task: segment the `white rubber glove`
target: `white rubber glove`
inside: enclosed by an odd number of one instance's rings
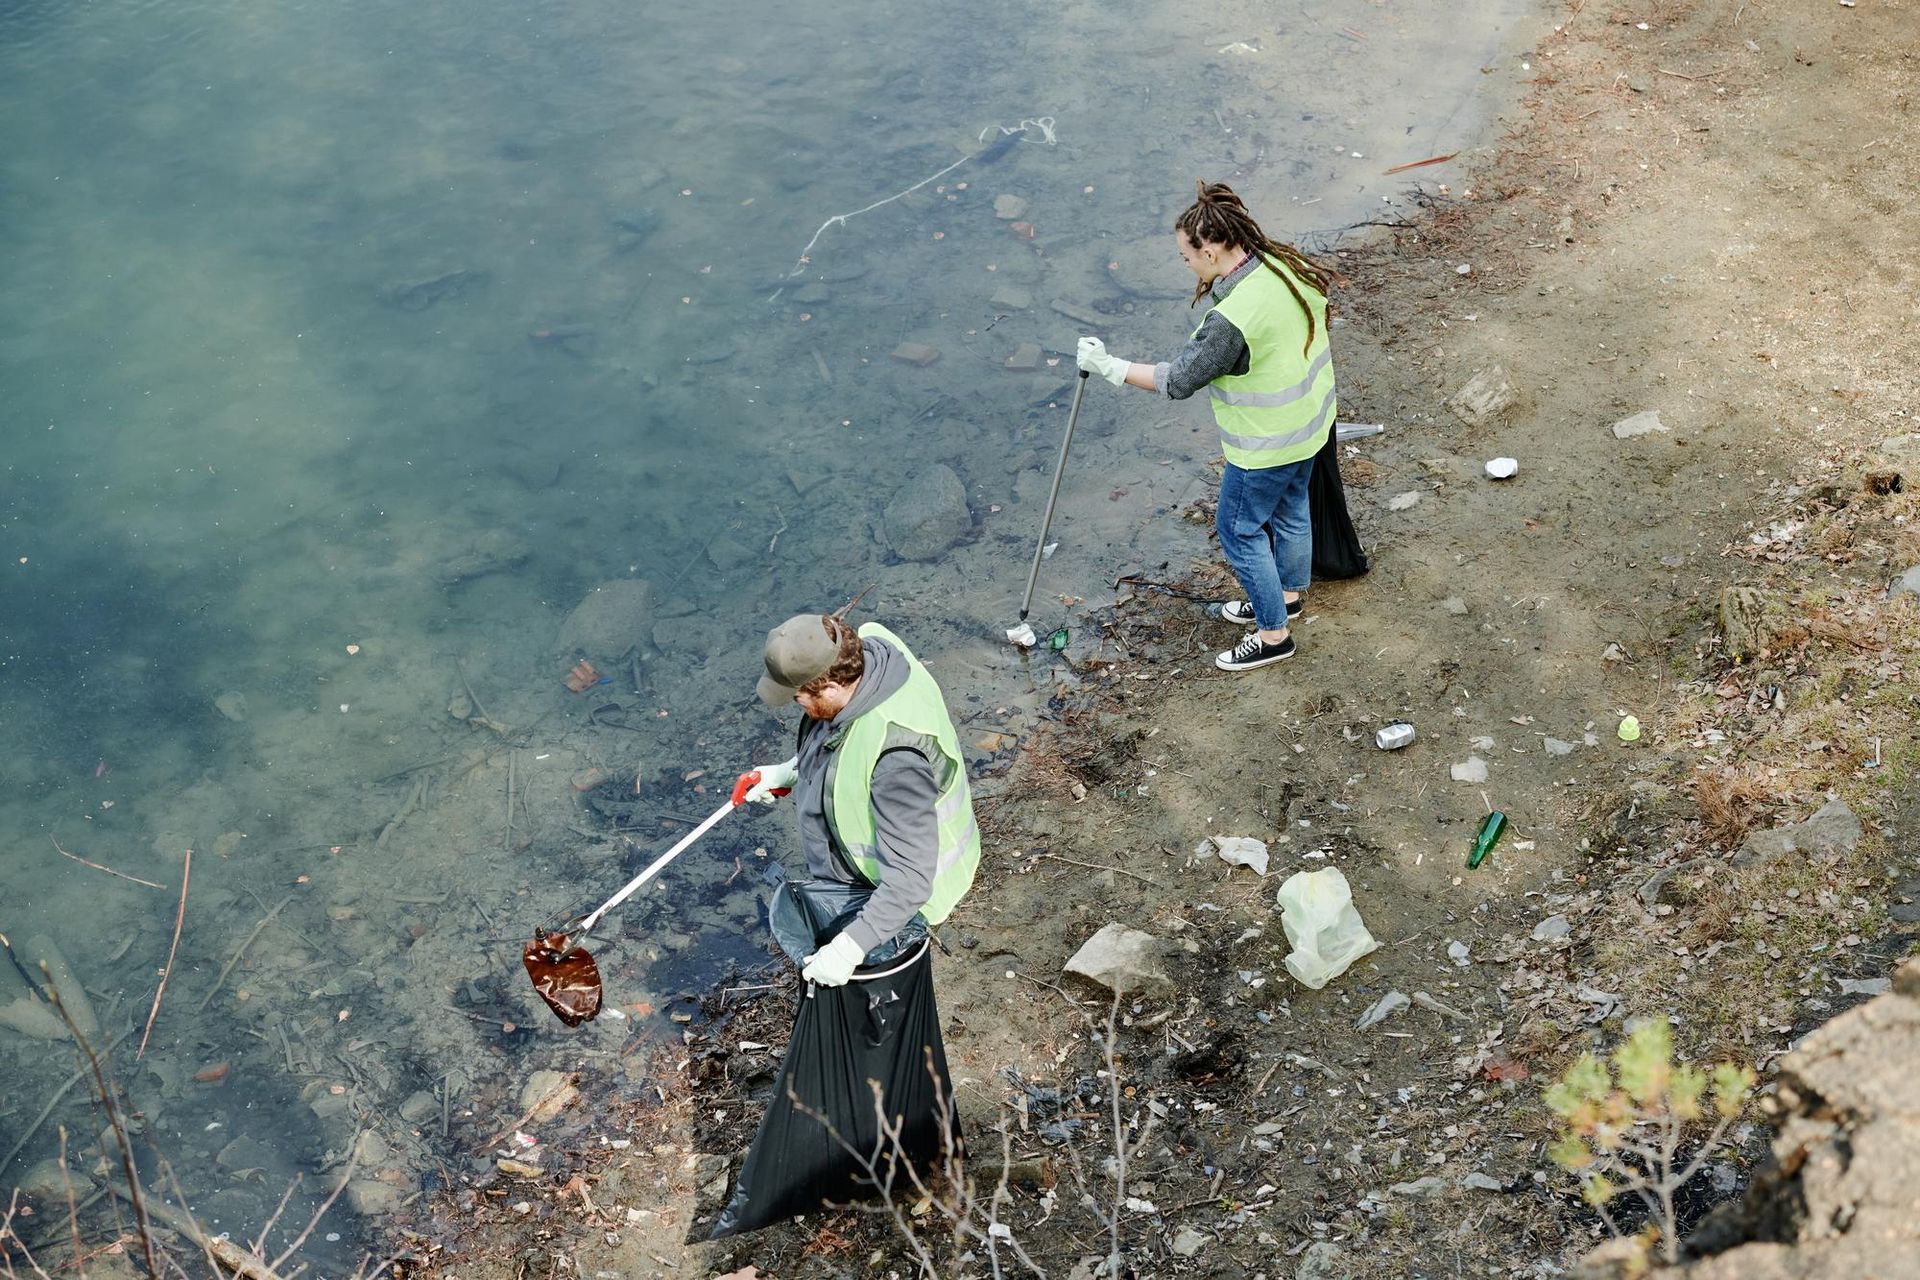
[[[845,931],[836,936],[819,951],[807,957],[803,965],[802,976],[806,981],[830,987],[838,987],[848,982],[854,970],[864,957],[865,952]]]
[[[1076,353],[1076,363],[1081,370],[1100,376],[1117,387],[1124,384],[1131,362],[1118,358],[1107,353],[1101,340],[1090,336],[1082,336],[1079,340]]]
[[[751,773],[741,776],[741,783],[756,772],[759,776],[757,781],[749,785],[741,800],[770,806],[778,800],[779,796],[791,790],[797,781],[797,756],[777,764],[757,766]]]

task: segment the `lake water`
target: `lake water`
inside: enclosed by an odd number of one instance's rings
[[[968,737],[1024,733],[1043,712],[1049,660],[1007,648],[1065,418],[1075,337],[1095,325],[1122,355],[1165,359],[1194,320],[1168,227],[1200,177],[1233,181],[1272,234],[1321,246],[1458,168],[1383,176],[1390,165],[1480,145],[1533,17],[1521,0],[1216,6],[1202,26],[1180,5],[954,5],[262,3],[0,0],[0,388],[0,927],[26,960],[57,953],[89,994],[127,1095],[203,1221],[251,1237],[296,1172],[306,1179],[283,1221],[302,1223],[364,1125],[354,1201],[369,1211],[405,1200],[443,1153],[480,1151],[533,1066],[622,1068],[634,1039],[672,1033],[675,1002],[767,954],[750,886],[791,844],[786,813],[734,815],[596,937],[617,1017],[569,1033],[537,1007],[517,964],[524,937],[594,907],[758,761],[785,758],[792,725],[752,700],[761,636],[789,613],[861,601],[933,662]],[[1170,514],[1211,487],[1206,409],[1120,394],[1090,387],[1033,616],[1042,634],[1108,598],[1115,574],[1205,556],[1204,531]],[[0,1028],[0,1153],[16,1146],[75,1067],[69,1049]],[[938,466],[966,492],[963,541],[922,561],[888,504]],[[594,654],[607,683],[569,693],[568,614],[644,582],[626,642]],[[0,1173],[0,1189],[96,1124],[78,1087]],[[363,1228],[337,1210],[311,1242],[323,1270],[350,1268]],[[168,952],[188,849],[192,870],[177,954],[145,1054],[133,1059]],[[0,965],[0,1005],[32,998]],[[925,365],[894,358],[902,342],[938,353]]]

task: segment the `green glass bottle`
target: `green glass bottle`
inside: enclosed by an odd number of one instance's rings
[[[1049,638],[1049,648],[1056,652],[1063,651],[1067,648],[1069,641],[1069,633],[1067,628],[1062,627],[1051,634]]]
[[[1479,828],[1467,865],[1469,869],[1478,869],[1505,830],[1507,819],[1503,811],[1496,810],[1489,813]]]

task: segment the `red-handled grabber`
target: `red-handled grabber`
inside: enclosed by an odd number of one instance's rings
[[[579,920],[577,929],[570,932],[549,932],[538,929],[523,950],[523,963],[538,994],[569,1027],[594,1018],[601,1008],[602,984],[598,969],[590,954],[579,943],[606,913],[636,892],[661,870],[743,802],[746,792],[761,780],[758,770],[741,775],[727,801],[595,910]]]

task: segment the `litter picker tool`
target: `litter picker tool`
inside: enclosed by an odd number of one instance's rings
[[[1041,561],[1043,557],[1048,533],[1055,508],[1074,431],[1089,376],[1087,370],[1081,370],[1071,404],[1067,426],[1062,442],[1048,497],[1019,615],[1020,624],[1026,623]]]
[[[523,963],[538,995],[568,1027],[593,1019],[600,1012],[603,990],[601,977],[593,957],[580,943],[606,913],[627,899],[743,802],[746,792],[760,779],[757,769],[740,777],[731,796],[715,811],[591,913],[578,919],[577,928],[570,932],[550,932],[537,928],[523,950]]]

